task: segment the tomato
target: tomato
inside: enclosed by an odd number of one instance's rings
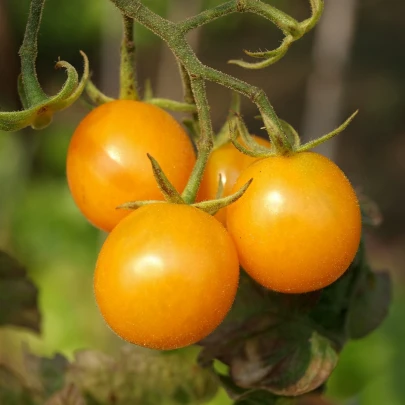
[[[361,216],[357,198],[351,185],[341,170],[327,158],[313,152],[305,152],[286,157],[271,157],[256,162],[243,172],[234,186],[234,192],[253,177],[253,182],[244,195],[235,203],[228,207],[227,226],[237,248],[241,265],[253,279],[269,289],[286,293],[304,293],[322,288],[332,283],[342,275],[353,260],[359,245],[361,234]]]
[[[183,191],[196,160],[192,144],[182,127],[165,111],[148,103],[126,100],[117,100],[102,105],[96,108],[81,121],[72,138],[67,155],[67,179],[74,200],[85,217],[94,225],[108,232],[123,218],[131,212],[126,210],[116,210],[117,206],[128,201],[143,200],[159,200],[163,199],[153,175],[147,153],[153,156],[160,164],[169,179],[179,192]]]
[[[117,225],[107,238],[102,248],[97,262],[94,281],[95,294],[98,305],[107,324],[120,336],[131,343],[150,348],[163,350],[179,348],[195,343],[209,334],[221,323],[233,303],[237,288],[239,276],[239,266],[237,253],[232,240],[224,228],[216,219],[192,206],[161,203],[140,207]]]
[[[227,196],[231,194],[232,189],[242,171],[258,159],[245,155],[235,148],[233,144],[229,142],[214,150],[211,154],[207,164],[197,197],[198,201],[209,200],[215,199],[217,193],[219,181],[219,174],[221,174],[224,185],[223,196]],[[215,217],[225,225],[226,223],[226,208],[219,210]],[[256,142],[263,146],[270,148],[270,142],[257,136],[253,136]]]

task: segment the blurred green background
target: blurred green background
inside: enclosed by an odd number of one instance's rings
[[[248,71],[225,63],[230,59],[243,57],[242,49],[276,48],[282,36],[269,22],[252,15],[232,15],[192,33],[190,41],[203,62],[264,88],[280,117],[289,121],[308,139],[329,131],[358,107],[361,113],[348,129],[321,151],[336,160],[357,188],[377,202],[385,220],[378,229],[365,229],[369,259],[374,269],[389,269],[394,280],[395,292],[390,314],[380,329],[363,340],[350,343],[343,351],[340,362],[329,383],[328,394],[337,404],[382,405],[405,405],[405,216],[405,36],[401,34],[405,4],[399,0],[327,0],[323,23],[317,29],[294,45],[284,59],[275,66],[259,71]],[[38,337],[17,328],[0,329],[0,360],[15,364],[19,363],[22,342],[28,342],[33,352],[48,355],[59,351],[69,356],[77,349],[94,348],[113,353],[122,344],[104,324],[96,308],[92,291],[92,274],[98,250],[105,236],[86,222],[72,201],[65,179],[65,158],[70,137],[80,120],[89,110],[79,101],[74,107],[56,116],[52,125],[40,133],[27,129],[18,133],[0,133],[0,248],[8,251],[24,263],[40,289],[40,304],[43,316],[42,335]],[[109,95],[117,94],[119,47],[121,30],[119,13],[105,0],[48,0],[39,39],[38,75],[47,93],[54,93],[63,82],[63,73],[54,71],[53,67],[59,56],[81,69],[79,50],[85,51],[90,59],[94,81]],[[0,0],[0,109],[19,109],[16,85],[19,68],[18,53],[29,8],[29,0]],[[149,77],[157,95],[181,100],[181,87],[173,58],[158,38],[137,26],[136,38],[140,88]],[[173,20],[179,20],[223,1],[217,0],[143,0],[146,5]],[[228,90],[210,84],[208,88],[215,128],[219,128],[225,118],[230,98]],[[302,0],[267,0],[300,19],[308,17],[308,4]],[[253,106],[246,101],[242,109],[252,131],[263,135]],[[231,402],[221,392],[212,404],[223,405]]]

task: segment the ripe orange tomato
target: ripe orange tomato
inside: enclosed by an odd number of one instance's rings
[[[201,201],[215,199],[217,193],[219,182],[219,174],[221,174],[224,185],[223,196],[230,196],[233,187],[242,171],[246,169],[250,165],[258,159],[243,154],[230,142],[214,150],[211,154],[207,164],[197,197],[197,201]],[[226,207],[218,211],[215,216],[221,223],[226,224]],[[257,136],[253,136],[256,142],[263,146],[270,148],[270,142]]]
[[[225,229],[216,219],[192,206],[162,203],[141,207],[118,224],[106,239],[97,262],[94,281],[95,294],[98,305],[107,324],[120,336],[131,343],[150,348],[164,350],[179,348],[195,343],[209,334],[220,324],[231,307],[236,293],[239,276],[239,265],[236,250],[232,241]]]
[[[154,199],[159,200],[163,199],[153,175],[147,153],[153,156],[159,163],[173,185],[181,192],[185,186],[195,161],[193,146],[184,130],[167,112],[155,106],[142,102],[126,100],[117,100],[99,106],[84,118],[76,130],[71,140],[67,156],[67,177],[70,190],[77,205],[86,218],[94,225],[108,232],[131,211],[115,209],[119,205],[129,201]]]
[[[332,283],[344,273],[354,258],[359,245],[361,234],[361,216],[357,198],[351,185],[341,170],[327,158],[313,152],[304,152],[286,157],[282,156],[263,159],[253,164],[241,174],[234,188],[234,192],[253,177],[253,182],[244,195],[235,203],[228,207],[227,222],[228,230],[233,238],[237,248],[241,265],[253,279],[269,289],[286,293],[304,293],[322,288]]]

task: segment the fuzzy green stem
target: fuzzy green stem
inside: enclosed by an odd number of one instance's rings
[[[264,91],[243,81],[204,65],[200,61],[187,41],[184,32],[179,25],[165,19],[153,12],[145,6],[138,0],[111,0],[121,11],[130,17],[139,22],[165,41],[176,57],[186,70],[191,78],[196,77],[202,77],[207,80],[220,84],[236,91],[244,95],[257,105],[263,117],[265,125],[271,139],[273,147],[281,154],[289,153],[292,147],[288,139],[284,133],[278,118]],[[259,0],[245,0],[245,3],[250,2],[257,3]],[[236,8],[241,2],[232,1]],[[199,101],[195,100],[198,108]],[[200,116],[201,125],[204,124]],[[200,99],[200,104],[204,102]]]
[[[307,32],[313,28],[314,28],[317,23],[320,19],[324,9],[324,0],[309,0],[311,7],[312,11],[312,15],[310,18],[303,22],[301,24],[305,31],[306,32]]]
[[[239,11],[237,7],[238,0],[232,0],[211,9],[206,10],[202,12],[195,16],[191,17],[187,19],[181,23],[180,28],[184,34],[194,29],[211,22],[216,19]]]
[[[146,101],[153,99],[154,95],[154,94],[151,81],[150,79],[146,79],[145,81],[144,88],[143,100]]]
[[[198,190],[204,173],[205,167],[207,163],[214,144],[213,137],[214,139],[210,113],[210,107],[207,98],[204,79],[200,77],[191,76],[190,81],[196,104],[201,128],[197,146],[198,148],[198,158],[182,195],[183,200],[187,203],[192,203],[195,201]]]
[[[135,46],[133,38],[134,32],[134,23],[133,19],[123,14],[123,36],[121,46],[121,54],[120,77],[120,99],[134,100],[138,100],[137,81],[135,63]]]
[[[181,78],[183,87],[183,97],[185,102],[189,104],[195,105],[195,101],[193,92],[192,90],[190,77],[187,71],[183,65],[178,60],[178,64]],[[198,115],[197,111],[194,111],[192,115],[192,119],[191,121],[193,126],[196,127],[198,124]]]
[[[236,115],[241,113],[241,99],[238,93],[233,92],[232,95],[230,107],[228,113],[227,119],[215,138],[214,143],[214,149],[218,148],[223,145],[230,141],[230,126],[235,119]]]
[[[88,96],[93,103],[98,106],[102,104],[110,102],[114,100],[113,98],[107,96],[98,89],[91,80],[88,80],[86,86],[86,92]]]
[[[178,64],[182,81],[184,97],[184,101],[189,104],[193,104],[195,103],[193,91],[192,90],[190,77],[187,71],[181,63],[179,62]]]
[[[178,102],[173,100],[160,98],[153,98],[145,101],[150,104],[152,104],[161,108],[177,112],[184,112],[195,113],[197,110],[195,105],[186,103]]]
[[[237,149],[242,153],[248,156],[254,157],[256,158],[273,156],[274,152],[271,150],[266,150],[266,148],[261,150],[257,150],[250,149],[239,142],[238,137],[239,139],[239,132],[237,128],[237,122],[232,122],[234,123],[230,123],[229,132],[231,142],[232,142],[236,149]]]
[[[37,39],[41,21],[45,0],[32,0],[31,2],[29,14],[23,41],[19,51],[21,62],[21,73],[26,99],[29,107],[39,104],[47,100],[47,96],[43,91],[39,83],[36,72],[35,64],[38,52],[38,48]]]
[[[250,12],[260,15],[276,24],[284,32],[289,33],[296,30],[298,26],[298,22],[287,14],[259,0],[232,0],[211,9],[205,11],[184,21],[180,26],[181,30],[185,33],[191,30],[211,22],[214,20],[232,13],[238,13]]]
[[[270,149],[256,142],[252,136],[249,133],[248,129],[245,124],[241,116],[237,116],[235,121],[237,129],[237,133],[247,147],[249,149],[260,154],[272,153]]]

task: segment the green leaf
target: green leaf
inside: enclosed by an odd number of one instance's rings
[[[241,268],[241,273],[237,295],[231,310],[224,321],[218,329],[201,342],[207,349],[212,344],[214,347],[216,341],[225,333],[229,333],[243,329],[244,325],[247,320],[260,315],[267,316],[272,313],[275,318],[288,318],[308,313],[317,303],[321,294],[320,291],[304,294],[283,294],[266,289],[253,280]],[[249,331],[245,331],[249,335]]]
[[[391,294],[389,278],[386,274],[375,275],[371,272],[365,258],[364,244],[362,243],[352,264],[342,277],[333,284],[322,290],[307,294],[280,294],[263,288],[242,272],[239,290],[233,306],[225,321],[209,336],[199,343],[203,348],[199,357],[200,364],[212,367],[215,359],[228,366],[229,375],[218,374],[222,384],[231,397],[239,401],[245,400],[253,401],[256,395],[260,398],[261,393],[271,393],[277,398],[303,395],[322,387],[337,364],[339,351],[350,337],[360,337],[377,327],[387,312]],[[266,403],[273,404],[268,398]]]
[[[359,339],[364,337],[376,329],[380,325],[387,315],[392,296],[392,285],[390,277],[388,273],[376,273],[369,272],[366,278],[357,291],[350,308],[348,319],[348,326],[349,334],[352,339]]]
[[[36,288],[32,282],[28,279],[25,269],[14,259],[5,252],[0,251],[0,326],[5,325],[11,325],[24,327],[32,330],[36,332],[40,332],[40,314],[38,308],[38,293]]]
[[[234,305],[229,315],[222,325],[208,337],[201,342],[203,348],[199,358],[201,365],[211,365],[215,358],[229,366],[229,374],[234,387],[247,390],[264,390],[280,396],[296,396],[314,390],[325,382],[337,363],[337,353],[332,341],[317,332],[316,326],[308,316],[313,307],[317,304],[320,293],[293,295],[274,293],[259,286],[243,273],[241,280],[241,285]]]
[[[347,328],[348,314],[357,287],[362,281],[367,273],[368,269],[365,259],[365,252],[363,242],[354,260],[347,271],[334,283],[322,290],[318,303],[309,314],[310,318],[316,323],[318,328],[322,333],[333,341],[339,351],[343,346],[349,337]]]

